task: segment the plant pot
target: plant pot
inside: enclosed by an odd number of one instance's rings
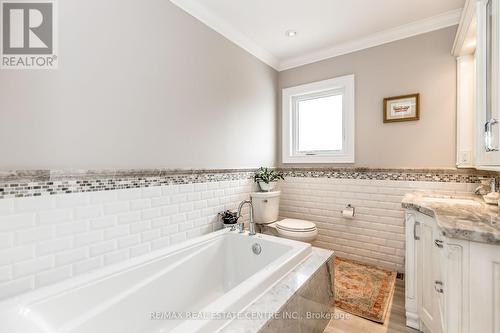
[[[238,217],[230,217],[228,218],[224,218],[222,219],[223,223],[227,225],[230,224],[236,224],[238,219]]]
[[[268,183],[262,182],[258,182],[259,186],[263,192],[269,192],[274,190],[277,184],[277,182],[275,181],[273,182]]]

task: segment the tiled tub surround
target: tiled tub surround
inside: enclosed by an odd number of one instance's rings
[[[234,320],[220,332],[242,333],[255,332],[263,333],[286,332],[315,332],[322,333],[329,322],[329,317],[333,312],[332,302],[334,294],[333,290],[334,272],[334,252],[327,250],[313,247],[311,256],[286,275],[245,310],[249,314],[259,314],[264,316],[259,317],[251,316],[247,319]],[[269,318],[269,314],[276,314],[276,316]]]
[[[398,271],[404,272],[405,237],[404,230],[404,210],[400,205],[405,194],[416,190],[439,191],[449,194],[468,193],[473,191],[479,176],[475,175],[464,177],[451,178],[442,174],[429,174],[430,181],[408,180],[396,180],[390,179],[400,177],[405,179],[409,178],[398,173],[386,180],[378,180],[382,175],[378,173],[375,179],[359,179],[370,177],[362,172],[353,179],[329,178],[327,172],[306,171],[288,173],[285,181],[281,185],[280,217],[285,218],[307,219],[315,222],[319,232],[318,238],[312,245],[334,250],[338,256],[360,261]],[[341,211],[348,204],[352,204],[356,210],[354,219],[342,218]],[[418,179],[418,174],[410,174],[411,178]],[[448,182],[438,181],[444,179]]]
[[[472,195],[465,195],[456,198],[461,199],[467,199],[477,203],[476,205],[462,204],[455,204],[439,202],[439,198],[447,197],[436,193],[430,194],[419,192],[415,192],[406,194],[402,202],[402,207],[406,209],[413,209],[431,217],[435,219],[444,236],[453,238],[497,245],[500,245],[500,219],[498,206],[486,204],[480,196]],[[438,199],[433,202],[433,198]]]
[[[255,187],[247,173],[221,174],[219,179],[207,182],[199,179],[208,179],[206,175],[196,176],[196,183],[189,175],[185,177],[177,176],[183,181],[192,183],[175,185],[161,177],[120,180],[119,185],[134,187],[115,190],[48,195],[20,198],[7,198],[0,200],[0,299],[12,296],[75,276],[201,235],[220,228],[216,213],[226,209],[235,209],[240,201],[247,199]],[[143,187],[154,179],[156,186]]]

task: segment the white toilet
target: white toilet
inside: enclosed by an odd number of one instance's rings
[[[271,230],[279,236],[285,238],[306,242],[311,242],[316,239],[318,232],[316,225],[310,221],[295,219],[284,219],[278,222],[279,210],[279,202],[281,191],[275,191],[273,192],[255,192],[250,194],[253,207],[253,217],[255,222],[265,232]]]

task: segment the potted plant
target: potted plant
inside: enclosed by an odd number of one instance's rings
[[[225,210],[227,211],[221,212],[218,214],[224,224],[236,224],[238,219],[237,213],[236,212],[232,212],[229,210]]]
[[[282,173],[275,170],[269,168],[261,167],[254,176],[254,181],[259,184],[260,187],[263,192],[268,192],[274,189],[276,185],[278,180],[284,180],[284,177]]]

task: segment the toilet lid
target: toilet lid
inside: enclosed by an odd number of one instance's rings
[[[288,231],[304,232],[308,231],[312,231],[316,230],[316,225],[312,222],[304,220],[292,219],[286,219],[276,222],[276,228]]]

